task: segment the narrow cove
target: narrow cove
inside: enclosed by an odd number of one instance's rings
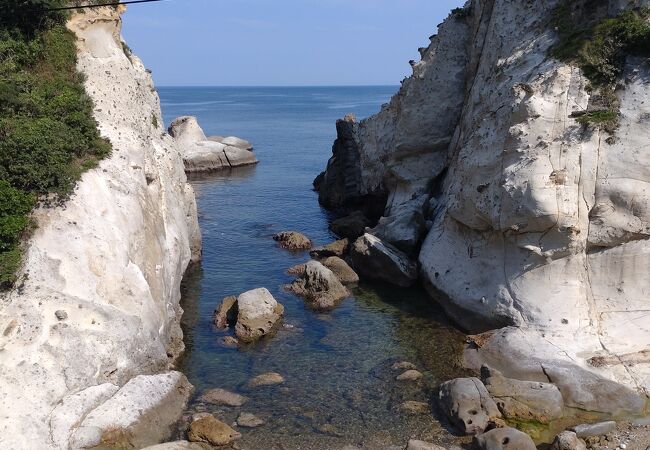
[[[236,444],[245,449],[339,449],[349,445],[370,448],[402,448],[411,437],[449,445],[451,438],[429,413],[406,412],[402,406],[405,401],[429,402],[438,383],[464,374],[460,359],[464,336],[455,329],[421,289],[401,289],[363,283],[353,289],[353,295],[331,313],[318,313],[309,309],[302,300],[281,288],[294,279],[285,270],[309,259],[309,253],[283,251],[271,237],[276,232],[293,229],[309,236],[317,246],[337,239],[327,228],[333,215],[319,206],[311,182],[328,160],[335,135],[334,120],[351,111],[359,118],[372,114],[394,93],[396,87],[350,87],[346,88],[160,88],[165,123],[181,115],[196,115],[207,134],[240,136],[253,142],[260,165],[190,177],[196,191],[204,246],[202,265],[188,272],[183,285],[183,327],[186,349],[179,366],[197,389],[186,416],[208,411],[230,425],[242,411],[252,413],[266,421],[266,425],[252,429],[238,428],[243,436]],[[285,308],[284,327],[274,336],[252,345],[229,348],[221,340],[232,332],[217,330],[212,323],[212,313],[223,297],[265,286]],[[249,402],[237,408],[208,405],[197,401],[202,392],[217,387],[245,395]],[[426,375],[417,383],[396,382],[392,364],[408,360]],[[264,372],[279,372],[286,380],[280,386],[252,389],[246,386],[249,379]]]

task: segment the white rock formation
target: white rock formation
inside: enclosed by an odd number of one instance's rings
[[[169,133],[176,141],[182,152],[186,172],[201,172],[218,170],[254,164],[258,162],[252,150],[252,145],[247,141],[234,137],[223,138],[219,137],[207,138],[197,121],[196,117],[184,116],[174,120],[169,128]]]
[[[443,23],[397,95],[375,116],[356,124],[339,125],[339,138],[326,172],[315,181],[324,204],[338,206],[383,192],[388,199],[384,215],[397,224],[394,215],[404,204],[424,194],[432,198],[425,210],[431,227],[419,253],[421,277],[453,318],[468,330],[481,331],[512,325],[495,336],[499,344],[489,355],[500,354],[504,361],[492,365],[502,370],[512,364],[522,378],[543,376],[543,362],[572,364],[650,395],[650,275],[650,208],[650,126],[649,64],[643,59],[628,58],[617,93],[621,114],[620,126],[612,138],[607,132],[579,124],[570,113],[587,109],[591,94],[581,69],[550,57],[549,50],[557,38],[552,19],[560,0],[470,0],[464,10],[453,14]],[[650,6],[648,0],[612,0],[598,3],[612,15],[628,7]],[[525,364],[537,366],[533,371],[518,370]],[[640,405],[631,398],[629,408],[635,410]]]
[[[84,174],[71,199],[62,207],[37,211],[38,227],[29,243],[18,287],[0,298],[0,449],[68,449],[72,432],[107,402],[114,402],[115,391],[137,375],[169,371],[171,357],[179,354],[183,347],[179,318],[180,281],[189,262],[200,257],[200,241],[193,190],[186,182],[181,155],[173,139],[154,124],[162,122],[158,98],[149,74],[138,58],[124,51],[120,35],[120,11],[101,7],[73,16],[68,27],[78,35],[78,69],[86,75],[86,91],[96,104],[94,112],[102,135],[110,139],[114,150],[98,167]],[[130,403],[137,404],[149,391],[137,390],[129,393]],[[54,312],[65,311],[68,317],[60,321]],[[123,418],[134,411],[125,410]]]

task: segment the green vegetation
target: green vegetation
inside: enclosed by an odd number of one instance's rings
[[[471,8],[467,7],[468,8],[459,7],[451,10],[451,15],[456,18],[461,19],[465,18],[471,15]]]
[[[39,198],[57,202],[63,201],[72,191],[81,174],[110,152],[110,144],[100,137],[92,112],[93,106],[83,87],[83,76],[77,72],[75,38],[65,27],[66,14],[59,12],[43,12],[48,8],[61,6],[65,0],[4,0],[0,17],[0,288],[10,287],[15,280],[14,273],[20,263],[21,241],[31,227],[29,214]]]
[[[622,74],[626,57],[631,56],[650,56],[650,8],[643,8],[624,11],[615,17],[606,17],[607,6],[605,0],[590,0],[574,1],[566,0],[555,12],[554,24],[559,36],[559,41],[551,50],[552,55],[558,59],[578,65],[591,83],[590,90],[599,93],[595,110],[580,117],[577,122],[587,125],[591,124],[605,129],[611,133],[615,130],[618,124],[618,103],[614,92],[615,86]]]

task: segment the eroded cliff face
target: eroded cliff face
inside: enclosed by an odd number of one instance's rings
[[[649,201],[650,163],[648,118],[650,114],[650,67],[646,59],[629,57],[616,91],[620,106],[620,126],[613,136],[603,130],[579,124],[571,113],[587,110],[591,94],[588,81],[579,68],[550,57],[549,50],[558,38],[552,22],[559,0],[471,0],[463,11],[455,12],[445,22],[399,92],[381,112],[355,126],[354,137],[358,179],[349,198],[383,190],[388,198],[384,215],[389,217],[406,204],[418,203],[427,217],[429,230],[418,254],[421,278],[456,321],[469,331],[479,332],[509,326],[493,337],[496,346],[486,346],[483,357],[512,375],[547,380],[541,361],[564,361],[618,381],[640,392],[650,393],[650,303]],[[608,1],[592,2],[611,15],[628,8],[650,6],[648,1]],[[321,195],[327,203],[329,186],[322,181],[346,177],[336,166],[336,154],[321,180]]]
[[[97,167],[84,174],[70,200],[63,207],[38,210],[36,216],[38,226],[29,244],[18,287],[0,298],[0,448],[60,448],[93,446],[105,437],[96,422],[109,422],[105,414],[96,414],[93,424],[91,412],[113,396],[118,388],[139,375],[169,371],[171,359],[183,350],[180,326],[180,281],[189,262],[200,258],[200,238],[193,190],[186,182],[182,158],[172,138],[163,130],[159,100],[148,72],[137,57],[131,54],[120,38],[120,11],[113,8],[100,8],[73,16],[68,26],[78,37],[78,69],[86,75],[86,91],[93,100],[101,134],[111,140],[114,152]],[[173,372],[159,379],[142,379],[117,392],[144,415],[146,409],[128,393],[139,391],[152,404],[157,391],[165,398],[175,394],[183,407],[181,391],[189,393],[185,377]],[[138,413],[132,411],[113,421],[117,428]],[[80,427],[85,431],[70,439]]]

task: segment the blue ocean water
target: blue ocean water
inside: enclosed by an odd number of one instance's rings
[[[207,389],[218,387],[239,392],[251,399],[242,409],[215,407],[194,401],[190,413],[208,410],[231,424],[240,411],[252,412],[268,422],[264,427],[242,431],[241,447],[248,449],[338,449],[346,445],[363,445],[380,448],[404,444],[411,436],[446,443],[446,435],[430,414],[420,415],[404,412],[399,405],[408,400],[427,402],[435,385],[460,373],[459,355],[464,337],[449,326],[437,307],[418,289],[393,289],[386,286],[363,284],[353,290],[354,295],[331,313],[314,313],[299,299],[281,288],[293,280],[285,270],[309,259],[308,253],[291,253],[278,248],[271,235],[282,230],[296,230],[306,234],[317,244],[325,244],[337,238],[327,229],[331,214],[319,206],[311,181],[325,167],[335,135],[335,120],[351,112],[361,119],[376,112],[398,88],[388,87],[246,88],[159,88],[166,123],[181,115],[196,115],[207,135],[238,136],[253,142],[259,165],[194,177],[205,254],[201,266],[187,273],[183,288],[183,325],[187,350],[179,365],[197,389],[195,398]],[[266,287],[285,308],[285,326],[273,337],[247,347],[227,348],[220,340],[233,332],[217,330],[212,324],[212,312],[223,297],[259,287]],[[415,364],[426,376],[421,382],[410,384],[397,383],[390,365],[405,359]],[[279,387],[256,390],[246,389],[246,383],[252,376],[271,371],[281,373],[287,381]]]

